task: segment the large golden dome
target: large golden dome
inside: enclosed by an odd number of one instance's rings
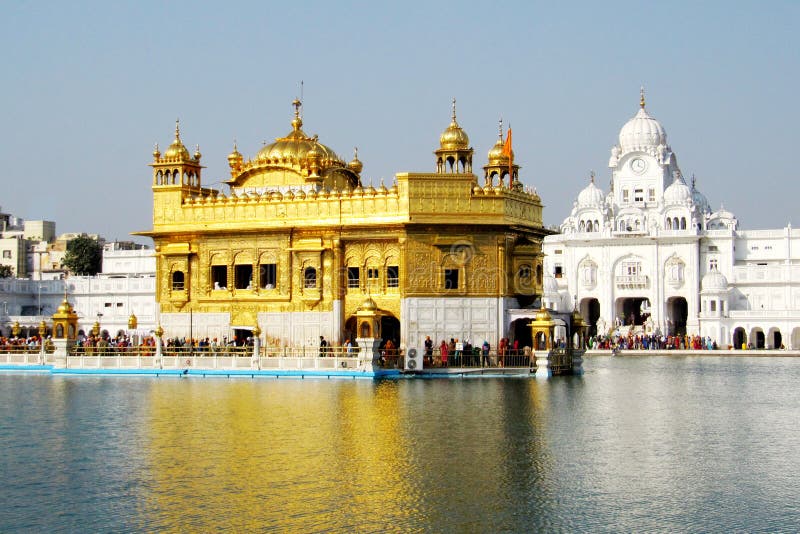
[[[344,163],[332,149],[318,142],[316,137],[309,137],[301,128],[303,123],[298,110],[302,104],[298,99],[293,102],[295,108],[295,116],[292,122],[293,130],[284,137],[278,138],[272,143],[264,146],[257,154],[256,159],[272,159],[287,160],[291,162],[298,162],[305,161],[309,152],[313,150],[317,153],[319,160],[325,164],[332,162],[338,162],[344,167]]]
[[[452,116],[451,123],[440,136],[440,149],[451,150],[469,149],[469,138],[465,131],[458,125],[456,118],[455,99],[453,101]]]

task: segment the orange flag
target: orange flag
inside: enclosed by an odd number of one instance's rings
[[[513,186],[513,163],[512,140],[512,131],[510,126],[507,133],[507,138],[505,141],[503,148],[503,154],[508,156],[509,160],[509,166],[508,170],[509,178],[509,187]]]

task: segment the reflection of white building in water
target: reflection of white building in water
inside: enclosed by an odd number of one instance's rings
[[[638,113],[621,128],[618,144],[612,147],[609,165],[611,172],[610,191],[605,192],[592,180],[579,194],[571,212],[561,225],[561,234],[546,236],[544,243],[545,260],[544,303],[558,310],[572,309],[576,298],[583,316],[591,326],[590,332],[606,333],[618,326],[627,334],[631,325],[636,332],[701,334],[715,340],[720,347],[750,345],[761,348],[800,348],[800,232],[789,227],[773,230],[739,231],[736,216],[722,208],[713,212],[705,196],[696,188],[694,179],[686,183],[662,125],[646,112],[643,93]]]

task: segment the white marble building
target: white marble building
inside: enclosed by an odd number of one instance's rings
[[[137,333],[144,335],[155,329],[158,317],[155,299],[155,259],[152,249],[134,250],[105,250],[103,254],[103,272],[95,276],[74,276],[63,279],[36,280],[16,278],[0,279],[0,331],[6,336],[10,335],[12,325],[18,321],[24,336],[36,334],[40,321],[50,324],[52,315],[64,298],[65,291],[79,318],[79,329],[88,332],[97,320],[102,328],[114,337],[120,332],[128,332],[128,320],[133,313],[138,319]]]
[[[598,187],[593,176],[574,202],[572,211],[560,226],[561,233],[544,238],[545,276],[543,301],[554,309],[562,311],[574,308],[576,300],[584,317],[592,325],[591,332],[606,333],[613,330],[669,334],[684,333],[711,337],[720,346],[800,349],[800,232],[789,227],[773,230],[741,231],[735,216],[723,208],[712,210],[706,197],[697,189],[694,178],[687,184],[661,124],[647,113],[643,93],[637,114],[623,126],[610,156],[611,184],[607,192]]]

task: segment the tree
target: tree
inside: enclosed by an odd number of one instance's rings
[[[14,276],[14,272],[12,267],[7,265],[0,265],[0,278],[10,278]]]
[[[87,236],[83,235],[76,238],[68,242],[65,256],[63,261],[64,265],[72,273],[76,275],[96,275],[102,268],[102,247],[98,241]]]

